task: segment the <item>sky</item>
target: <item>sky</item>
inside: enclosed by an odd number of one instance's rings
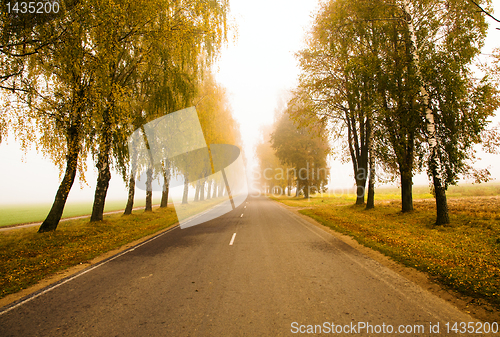
[[[218,81],[226,87],[235,117],[240,125],[246,156],[250,166],[255,165],[253,149],[259,138],[259,132],[261,125],[272,123],[275,111],[286,92],[296,85],[299,71],[294,53],[304,47],[304,36],[312,21],[311,14],[318,8],[318,0],[302,0],[298,1],[282,0],[230,0],[232,22],[237,25],[237,36],[223,49],[216,65]],[[52,203],[59,184],[59,173],[57,168],[47,159],[33,149],[24,154],[11,136],[8,141],[0,143],[0,204],[27,203]],[[92,202],[97,174],[93,163],[89,160],[87,176],[88,185],[82,185],[76,180],[67,202],[80,201]],[[333,160],[330,164],[333,171],[330,186],[343,188],[352,186],[353,182],[350,164],[341,165]],[[107,199],[126,199],[127,192],[124,182],[117,173],[113,172]],[[500,180],[499,155],[482,155],[483,160],[478,163],[478,167],[492,167],[493,176]],[[489,53],[500,36],[500,31],[496,30],[492,20],[488,20],[491,24],[489,37],[484,52]],[[416,177],[416,184],[427,184],[425,176]],[[146,192],[138,190],[135,194],[140,198]],[[500,3],[496,2],[496,12],[500,14]]]

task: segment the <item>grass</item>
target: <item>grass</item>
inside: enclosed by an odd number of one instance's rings
[[[40,222],[44,220],[53,204],[37,204],[15,205],[0,205],[0,227],[17,224]],[[62,218],[79,216],[91,214],[92,208],[92,201],[88,202],[74,202],[66,204]],[[125,209],[126,201],[116,200],[112,200],[110,201],[106,201],[105,208],[105,212]],[[134,207],[144,206],[145,202],[144,198],[135,200]],[[159,203],[156,199],[154,203]]]
[[[66,268],[86,262],[102,254],[170,226],[178,221],[173,207],[155,209],[154,212],[135,211],[132,215],[126,216],[119,214],[105,215],[103,221],[92,223],[87,219],[70,220],[60,223],[56,231],[40,234],[36,233],[38,228],[26,228],[0,232],[0,298],[35,284],[42,279]]]
[[[324,195],[307,200],[296,198],[278,197],[274,199],[294,207],[301,207],[300,212],[337,231],[351,236],[360,243],[381,252],[399,262],[427,273],[435,280],[457,291],[475,298],[482,298],[497,308],[500,308],[500,186],[467,186],[450,190],[448,202],[451,224],[444,227],[435,227],[435,203],[431,196],[417,191],[423,197],[414,201],[414,211],[407,213],[400,212],[401,204],[399,200],[392,200],[394,191],[388,190],[377,191],[375,209],[365,210],[364,205],[358,206],[354,205],[355,195],[336,196],[332,195]]]

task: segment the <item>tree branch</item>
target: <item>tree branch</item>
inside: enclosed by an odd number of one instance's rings
[[[471,2],[476,6],[484,13],[488,16],[495,20],[496,21],[500,23],[500,20],[497,19],[492,15],[485,10],[477,3],[473,0],[468,0]],[[497,29],[499,29],[498,27]]]

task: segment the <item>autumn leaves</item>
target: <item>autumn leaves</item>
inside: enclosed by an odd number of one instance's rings
[[[130,173],[127,139],[133,131],[148,122],[168,113],[199,103],[200,114],[207,116],[207,130],[217,135],[216,127],[210,126],[209,115],[222,115],[224,120],[228,113],[224,95],[210,76],[210,65],[227,37],[226,17],[229,9],[227,0],[205,1],[125,0],[117,2],[85,0],[69,8],[61,8],[61,16],[42,24],[35,24],[24,30],[6,30],[2,36],[1,46],[2,87],[10,89],[9,104],[1,121],[3,134],[9,129],[21,142],[34,144],[64,172],[62,181],[49,214],[40,228],[40,232],[55,230],[62,214],[69,192],[78,173],[83,180],[88,157],[94,158],[98,172],[91,222],[101,220],[112,170],[118,171],[127,181]],[[9,27],[9,17],[2,17],[3,27]],[[212,103],[200,103],[206,95]],[[221,105],[225,111],[218,111]]]

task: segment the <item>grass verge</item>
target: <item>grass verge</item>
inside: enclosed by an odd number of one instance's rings
[[[48,203],[46,204],[26,204],[0,205],[0,227],[18,224],[37,222],[43,221],[49,212],[52,204]],[[92,201],[88,202],[70,202],[66,204],[64,209],[63,218],[87,215],[91,214],[92,210]],[[124,209],[126,205],[126,201],[114,200],[106,201],[104,212],[120,210]],[[144,198],[138,199],[134,201],[134,207],[146,206]],[[153,200],[153,204],[159,204],[159,200]]]
[[[35,284],[42,279],[72,266],[87,262],[95,257],[146,236],[155,233],[176,223],[177,217],[173,207],[156,209],[152,212],[137,211],[127,217],[120,214],[105,215],[103,221],[90,223],[88,219],[71,220],[60,223],[56,231],[40,234],[36,232],[38,228],[26,228],[0,232],[0,298]]]
[[[314,198],[309,201],[303,199],[280,197],[272,198],[290,206],[303,208],[300,212],[337,231],[351,236],[361,244],[379,251],[399,262],[427,273],[436,281],[464,294],[477,298],[482,298],[495,307],[500,309],[500,200],[499,196],[450,198],[448,202],[450,213],[451,225],[444,227],[433,226],[435,219],[435,205],[433,199],[421,199],[414,202],[415,211],[407,213],[400,213],[400,201],[389,201],[387,195],[379,195],[379,200],[386,200],[376,204],[376,209],[365,210],[364,206],[353,206],[354,195],[334,196],[330,195]]]

